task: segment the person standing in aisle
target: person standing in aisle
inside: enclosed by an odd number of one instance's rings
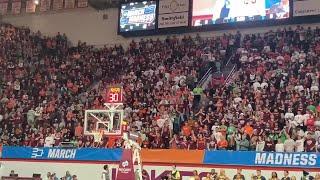
[[[102,174],[101,179],[102,180],[111,180],[109,169],[108,165],[104,165]]]

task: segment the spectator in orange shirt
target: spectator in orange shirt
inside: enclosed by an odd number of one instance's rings
[[[221,136],[221,140],[219,141],[217,145],[218,145],[218,149],[221,150],[226,150],[228,146],[228,143],[225,137],[223,136]]]
[[[71,121],[74,116],[73,112],[72,111],[68,111],[66,117],[67,121]]]
[[[8,109],[12,109],[16,106],[16,102],[14,98],[10,98],[8,102],[7,103],[7,107]]]
[[[109,137],[108,140],[107,145],[106,143],[107,148],[114,148],[115,146],[116,141],[115,137]]]
[[[71,91],[75,94],[78,93],[79,88],[78,85],[73,85],[71,90],[73,90]]]
[[[101,104],[99,98],[95,98],[94,102],[93,103],[93,108],[96,109],[100,109],[101,108]]]
[[[248,121],[244,127],[244,132],[251,137],[253,133],[254,129],[253,128],[249,122]]]
[[[185,124],[182,128],[182,133],[183,135],[188,137],[189,136],[191,135],[191,130],[192,130],[190,126],[189,126],[187,122],[185,122]]]
[[[46,111],[49,113],[50,113],[54,112],[55,108],[55,106],[54,102],[50,102],[48,106],[47,107]]]
[[[75,129],[75,136],[77,137],[81,137],[83,133],[84,130],[82,126],[81,127],[81,123],[78,123],[78,124]]]

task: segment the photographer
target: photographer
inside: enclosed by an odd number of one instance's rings
[[[175,165],[174,164],[171,174],[171,179],[174,180],[181,180],[181,176],[179,171],[177,170]]]
[[[303,177],[302,175],[301,180],[314,180],[314,177],[310,175],[310,173],[306,171],[303,171]]]
[[[266,180],[266,179],[263,175],[262,177],[261,170],[257,170],[256,172],[258,173],[255,175],[253,174],[251,177],[252,180]]]

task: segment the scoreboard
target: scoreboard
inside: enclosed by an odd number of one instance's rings
[[[106,98],[106,103],[123,103],[123,91],[122,87],[118,86],[111,86],[107,88],[106,96],[105,100]]]
[[[150,30],[155,29],[156,11],[156,2],[154,1],[142,1],[144,2],[139,2],[129,3],[121,5],[119,23],[119,31],[122,32],[126,32],[144,30]]]

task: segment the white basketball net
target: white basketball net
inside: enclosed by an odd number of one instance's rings
[[[97,132],[93,133],[94,138],[94,142],[101,142],[102,140],[103,134],[102,130],[101,132]]]

